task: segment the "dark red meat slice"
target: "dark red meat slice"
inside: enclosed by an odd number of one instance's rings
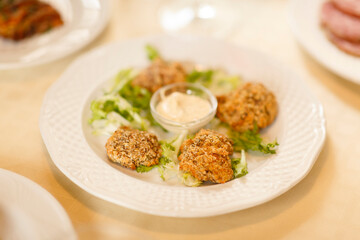
[[[352,15],[360,17],[360,0],[332,0],[332,1],[336,6],[336,7],[342,11]]]
[[[360,42],[357,43],[348,41],[344,39],[338,37],[330,32],[327,32],[327,35],[330,40],[334,44],[341,50],[345,52],[356,56],[360,56]]]
[[[323,25],[336,36],[348,40],[346,41],[359,42],[360,40],[360,18],[347,14],[341,11],[337,8],[333,2],[327,2],[323,4],[321,15],[321,20]]]

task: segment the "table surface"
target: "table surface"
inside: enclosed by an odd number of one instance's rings
[[[300,183],[276,199],[256,207],[220,216],[193,219],[160,217],[145,214],[124,208],[99,199],[82,190],[63,175],[52,162],[39,132],[38,121],[40,109],[45,92],[61,75],[74,59],[91,49],[108,43],[146,35],[164,33],[156,14],[162,1],[138,0],[113,1],[112,15],[110,22],[104,31],[96,40],[79,52],[58,61],[39,66],[23,69],[0,71],[0,167],[20,174],[36,182],[53,195],[65,209],[77,231],[97,231],[112,232],[129,231],[138,236],[147,236],[151,239],[238,239],[242,237],[249,239],[358,239],[360,235],[360,148],[357,143],[360,132],[360,86],[335,75],[320,65],[299,46],[290,31],[287,20],[287,0],[222,1],[223,9],[228,8],[237,14],[230,32],[218,32],[210,28],[195,32],[200,35],[213,36],[267,53],[280,60],[303,76],[307,84],[323,105],[326,118],[327,136],[323,149],[311,171]],[[92,237],[100,239],[101,233],[96,234]]]

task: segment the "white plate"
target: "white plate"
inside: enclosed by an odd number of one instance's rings
[[[70,220],[65,211],[52,195],[35,183],[22,176],[0,168],[0,239],[77,239]]]
[[[195,217],[216,215],[251,207],[270,200],[283,193],[295,185],[309,172],[321,149],[325,138],[324,118],[321,104],[310,93],[302,79],[275,60],[260,53],[211,39],[186,37],[160,36],[158,37],[137,39],[104,46],[93,51],[77,59],[51,87],[45,96],[40,116],[40,128],[42,136],[54,163],[68,178],[85,190],[94,195],[119,205],[140,211],[156,215],[180,217]],[[90,115],[89,107],[91,100],[100,95],[105,83],[121,69],[134,66],[146,66],[148,62],[145,56],[144,46],[149,43],[157,47],[165,59],[188,60],[209,67],[222,67],[232,73],[240,74],[246,78],[262,82],[276,94],[279,104],[280,112],[275,122],[263,134],[272,139],[277,138],[280,143],[278,153],[263,160],[253,158],[249,160],[249,173],[246,177],[218,185],[210,185],[194,188],[162,182],[157,173],[142,174],[110,164],[107,159],[104,147],[105,139],[93,136],[87,121]]]
[[[6,40],[0,37],[0,69],[10,69],[41,64],[59,59],[76,51],[88,44],[103,30],[109,18],[110,12],[110,4],[108,0],[94,0],[90,1],[74,0],[47,0],[51,5],[59,11],[64,21],[64,25],[47,33],[37,35],[25,40],[17,42]]]
[[[320,25],[320,11],[322,4],[327,0],[291,0],[289,4],[289,20],[291,29],[299,43],[303,46],[308,53],[313,56],[316,60],[329,69],[340,76],[356,83],[360,85],[360,57],[355,57],[340,50],[328,40]]]

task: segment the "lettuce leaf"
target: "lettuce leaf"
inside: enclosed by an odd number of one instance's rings
[[[263,139],[258,132],[258,128],[256,124],[254,124],[254,129],[252,130],[248,130],[244,132],[229,131],[229,137],[232,138],[234,151],[239,152],[242,150],[248,151],[250,151],[248,150],[261,152],[265,154],[276,154],[276,147],[279,145],[276,139],[274,141],[269,143],[265,143]]]
[[[161,58],[161,57],[157,49],[154,47],[148,44],[148,45],[145,46],[145,48],[147,55],[148,59],[151,61],[155,60],[157,58]]]
[[[202,183],[203,182],[199,180],[194,177],[189,173],[182,173],[181,176],[181,182],[185,185],[191,187],[197,187],[201,185]]]
[[[241,158],[235,158],[231,159],[231,162],[232,168],[234,172],[234,178],[238,178],[244,176],[248,173],[247,167],[247,163],[246,159],[245,152],[244,150],[241,150]]]
[[[148,172],[154,168],[158,166],[157,165],[153,165],[148,167],[148,166],[141,165],[137,167],[136,170],[139,174],[140,173]]]
[[[207,87],[211,84],[213,80],[212,78],[214,73],[213,70],[207,70],[203,71],[193,70],[192,72],[187,75],[186,80],[187,82],[194,83],[198,83],[203,85],[206,87]]]
[[[135,108],[139,109],[139,111],[142,110],[149,110],[151,97],[152,96],[151,92],[144,88],[142,88],[138,86],[133,86],[131,85],[131,81],[128,81],[119,91],[119,95],[125,99]]]
[[[184,131],[171,140],[165,141],[160,141],[160,143],[162,150],[162,155],[160,159],[159,168],[160,177],[165,181],[166,180],[179,174],[180,172],[178,164],[178,158],[177,158],[179,151],[181,145],[187,135],[188,131]]]
[[[239,87],[242,83],[242,79],[238,76],[234,75],[230,75],[221,70],[201,70],[195,69],[186,76],[186,81],[192,83],[197,83],[202,85],[209,89],[212,93],[216,95],[220,95],[225,94]]]

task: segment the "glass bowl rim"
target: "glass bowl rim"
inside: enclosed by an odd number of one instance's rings
[[[213,93],[208,89],[200,84],[195,83],[181,82],[177,82],[179,83],[175,83],[164,86],[155,91],[151,98],[150,103],[150,107],[151,113],[153,116],[155,120],[159,119],[166,124],[171,126],[174,127],[187,128],[202,122],[208,120],[209,117],[214,117],[218,104],[217,100]],[[164,92],[170,89],[179,86],[184,86],[188,88],[191,87],[198,89],[205,93],[208,98],[210,105],[211,108],[208,114],[201,118],[194,120],[186,122],[179,122],[165,118],[158,113],[156,109],[155,103],[161,92]],[[160,122],[158,123],[162,125]]]

